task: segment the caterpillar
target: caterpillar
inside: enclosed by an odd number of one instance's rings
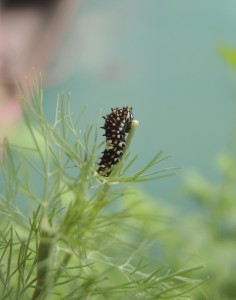
[[[106,177],[110,175],[112,168],[119,162],[121,157],[123,154],[124,147],[126,146],[126,133],[129,133],[130,131],[133,119],[132,108],[127,106],[122,108],[111,108],[111,113],[103,117],[105,120],[105,124],[101,128],[105,130],[106,143],[105,150],[102,152],[103,154],[99,163],[99,166],[97,170],[98,173]]]

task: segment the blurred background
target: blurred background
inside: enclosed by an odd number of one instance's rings
[[[217,1],[213,0],[164,0],[127,0],[15,1],[1,1],[0,32],[0,136],[10,135],[14,141],[25,141],[23,130],[19,132],[21,117],[15,80],[20,80],[25,86],[25,76],[32,83],[32,67],[43,74],[45,93],[44,105],[48,119],[53,121],[56,99],[59,92],[71,93],[72,109],[75,117],[87,106],[81,125],[81,130],[85,132],[87,124],[96,123],[98,116],[109,113],[111,107],[132,106],[135,117],[140,123],[131,148],[133,154],[139,153],[138,163],[132,168],[138,169],[160,150],[175,156],[162,163],[161,167],[179,166],[183,168],[175,176],[158,181],[146,183],[139,186],[160,206],[170,206],[177,223],[176,240],[172,239],[173,249],[182,245],[186,252],[199,255],[202,261],[210,263],[204,272],[204,278],[210,278],[205,290],[210,299],[236,299],[235,245],[236,229],[233,212],[236,212],[235,201],[234,136],[235,110],[234,71],[236,56],[233,48],[236,44],[235,34],[236,20],[236,3],[232,0]],[[208,299],[204,294],[196,296],[200,299]],[[179,231],[183,234],[178,240]]]

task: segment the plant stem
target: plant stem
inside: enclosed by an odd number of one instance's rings
[[[42,219],[40,226],[41,232],[40,242],[39,244],[37,262],[37,282],[36,287],[34,293],[32,297],[32,300],[41,299],[45,299],[46,297],[46,293],[48,282],[48,274],[50,269],[49,266],[49,259],[54,241],[53,238],[50,223],[49,225],[48,219],[44,216]]]

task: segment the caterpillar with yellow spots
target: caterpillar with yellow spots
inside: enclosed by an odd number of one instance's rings
[[[124,147],[126,146],[126,133],[129,133],[130,131],[133,119],[132,108],[127,106],[122,108],[111,108],[111,113],[103,117],[105,120],[105,124],[101,128],[105,130],[106,144],[105,149],[101,158],[97,172],[101,175],[107,177],[111,174],[111,169],[119,162],[121,157],[123,154]]]

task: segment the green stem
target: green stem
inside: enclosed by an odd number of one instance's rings
[[[53,244],[54,243],[51,228],[47,218],[43,216],[43,218],[40,225],[41,229],[41,236],[38,250],[37,263],[37,282],[36,287],[34,293],[32,297],[32,300],[40,299],[44,299],[46,298],[46,294],[48,279],[48,274],[50,269],[49,266],[49,260]]]

